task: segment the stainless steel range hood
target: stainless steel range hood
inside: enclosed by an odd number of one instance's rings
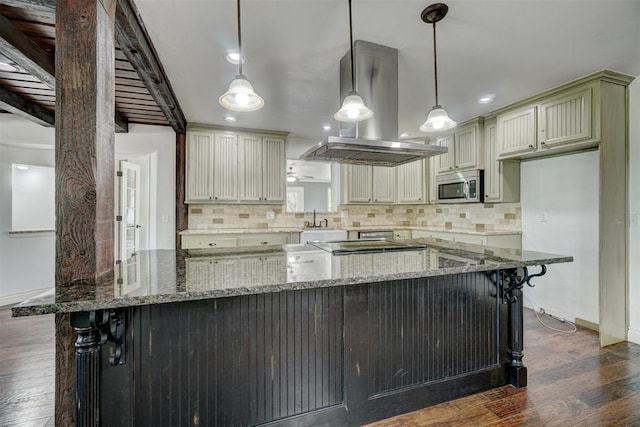
[[[331,136],[312,147],[300,156],[300,159],[381,166],[395,166],[448,152],[447,148],[422,143],[398,141],[398,53],[397,49],[361,40],[354,42],[354,55],[356,67],[356,88],[366,104],[374,113],[373,118],[357,123],[341,123],[340,137]],[[351,90],[350,55],[348,51],[340,61],[340,98],[338,105]]]

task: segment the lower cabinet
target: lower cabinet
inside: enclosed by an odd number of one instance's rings
[[[227,234],[188,234],[182,236],[182,249],[221,248],[278,246],[299,242],[299,233],[279,233],[249,233]]]
[[[473,234],[454,232],[447,232],[420,230],[413,229],[412,232],[412,238],[432,238],[462,243],[477,244],[477,245],[498,247],[505,248],[521,248],[521,234],[513,233],[515,234],[485,235]]]

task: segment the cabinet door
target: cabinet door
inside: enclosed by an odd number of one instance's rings
[[[425,174],[425,161],[423,160],[413,162],[404,164],[397,167],[398,192],[398,203],[423,203],[425,199],[425,189],[426,185]]]
[[[454,134],[454,140],[455,144],[454,155],[455,160],[454,169],[460,169],[475,168],[478,164],[478,151],[479,137],[476,125],[462,128]]]
[[[428,172],[429,180],[429,195],[428,195],[430,203],[437,203],[437,189],[436,176],[438,171],[437,166],[439,161],[437,156],[429,158]]]
[[[219,201],[237,201],[238,197],[237,175],[238,157],[237,136],[226,134],[215,134],[213,172],[213,199]]]
[[[239,163],[239,182],[240,186],[239,197],[239,201],[258,201],[262,200],[262,166],[263,162],[262,151],[262,137],[242,135],[240,138],[239,147],[240,162]]]
[[[498,116],[497,121],[497,129],[498,153],[499,157],[533,151],[536,149],[536,107],[529,108],[507,113]]]
[[[437,160],[437,173],[446,172],[453,170],[455,165],[455,159],[454,134],[449,135],[437,138],[437,144],[444,147],[448,147],[448,152],[435,157]]]
[[[372,167],[364,165],[346,165],[347,173],[347,203],[370,203],[372,198]]]
[[[279,138],[264,137],[262,144],[263,167],[262,174],[263,191],[262,192],[262,200],[276,202],[284,202],[285,198],[286,184],[285,180],[286,176],[286,170],[285,149],[284,140]]]
[[[212,199],[213,193],[213,177],[212,173],[214,134],[211,132],[196,132],[194,131],[189,133],[187,148],[187,171],[186,194],[186,200],[190,202],[197,201],[208,201]]]
[[[485,171],[484,176],[485,202],[497,202],[501,200],[501,166],[502,166],[501,162],[497,161],[497,141],[496,137],[497,127],[496,123],[485,124],[484,133],[485,131]]]
[[[551,146],[559,145],[586,140],[591,138],[591,88],[554,98],[540,105],[539,130],[538,134],[539,148],[545,148]]]
[[[396,167],[373,166],[372,168],[373,182],[372,187],[373,203],[392,203],[395,201],[396,185]]]

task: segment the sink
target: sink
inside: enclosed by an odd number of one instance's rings
[[[300,243],[305,244],[311,241],[320,241],[343,240],[347,239],[347,230],[327,229],[306,229],[301,232],[300,239]]]

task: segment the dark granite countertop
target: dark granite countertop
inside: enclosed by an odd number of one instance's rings
[[[12,310],[14,316],[60,313],[145,305],[304,289],[383,282],[387,281],[547,264],[571,262],[573,257],[552,254],[424,239],[417,239],[413,241],[426,244],[428,249],[390,252],[363,253],[337,256],[308,245],[286,245],[276,250],[211,251],[206,249],[184,251],[164,250],[143,251],[121,264],[97,286],[89,291],[79,286],[53,290],[15,306]]]

